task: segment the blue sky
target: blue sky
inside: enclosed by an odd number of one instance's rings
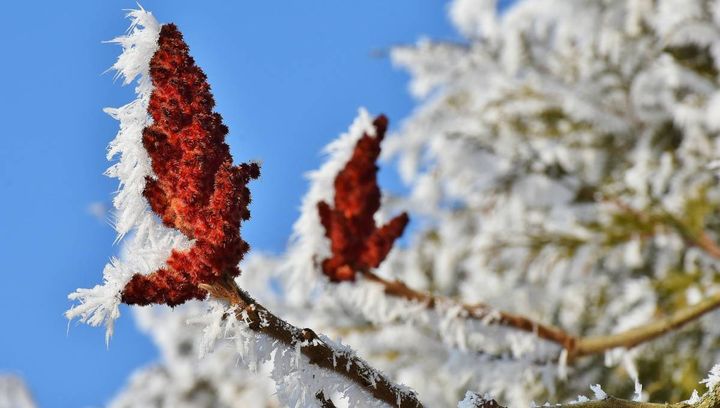
[[[156,358],[156,351],[148,339],[136,331],[131,315],[125,309],[108,350],[105,346],[103,329],[71,324],[69,328],[62,314],[70,305],[65,295],[78,287],[88,287],[100,282],[103,265],[118,249],[112,227],[89,215],[87,208],[93,202],[109,203],[117,182],[101,175],[108,165],[104,158],[106,146],[115,134],[118,124],[102,112],[101,107],[122,105],[132,99],[132,89],[113,82],[111,74],[101,74],[115,61],[120,47],[100,43],[124,32],[127,26],[122,9],[135,7],[132,1],[86,1],[4,2],[4,20],[0,27],[2,94],[0,101],[0,252],[3,295],[0,300],[0,370],[24,377],[41,407],[75,407],[102,406],[120,389],[131,372]],[[194,56],[209,78],[220,111],[231,131],[228,140],[236,161],[263,160],[263,178],[251,185],[254,200],[251,221],[243,226],[243,235],[255,250],[282,251],[306,186],[301,174],[318,166],[321,147],[349,126],[359,106],[387,114],[395,127],[415,106],[407,91],[408,75],[393,68],[388,59],[371,56],[396,44],[412,43],[422,36],[441,39],[458,39],[446,18],[444,0],[366,0],[362,2],[305,1],[207,2],[143,1],[161,22],[175,22],[182,30]]]

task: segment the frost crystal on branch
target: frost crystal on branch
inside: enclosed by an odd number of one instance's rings
[[[277,397],[285,407],[322,407],[316,396],[320,393],[330,396],[335,395],[341,396],[346,400],[349,407],[388,407],[387,403],[370,395],[367,389],[373,389],[381,374],[368,365],[365,361],[356,357],[354,351],[348,347],[337,343],[322,335],[289,345],[252,330],[247,316],[237,316],[233,307],[229,308],[211,301],[212,310],[197,322],[205,325],[203,340],[203,347],[210,348],[217,339],[227,339],[234,345],[243,366],[252,371],[268,362],[271,368],[271,378],[275,381]],[[335,361],[344,361],[344,366],[338,363],[335,372],[314,365],[301,350],[315,345],[319,341],[331,348]],[[337,373],[355,371],[361,372],[369,386],[364,388]],[[402,396],[415,395],[412,391],[399,385],[395,392]],[[235,358],[231,363],[238,364]]]
[[[720,382],[720,364],[715,364],[712,368],[707,378],[703,379],[700,383],[705,384],[710,391],[714,390]]]
[[[142,130],[153,121],[147,111],[149,101],[153,88],[149,75],[149,62],[158,47],[157,41],[160,31],[160,25],[151,13],[141,9],[128,12],[131,23],[128,33],[111,41],[122,46],[123,52],[112,67],[122,79],[124,84],[130,84],[137,79],[136,93],[137,99],[119,108],[106,108],[106,112],[120,122],[120,129],[116,137],[109,145],[108,160],[119,156],[119,160],[109,168],[106,174],[119,179],[120,187],[113,201],[115,209],[115,227],[118,233],[118,240],[133,230],[132,236],[126,243],[126,255],[123,260],[113,259],[103,270],[103,284],[90,289],[80,289],[69,295],[70,299],[80,302],[65,313],[68,319],[77,318],[94,326],[105,324],[107,328],[106,340],[112,335],[114,320],[119,317],[120,293],[134,273],[149,273],[161,265],[174,247],[188,245],[187,240],[178,232],[162,227],[153,216],[143,196],[146,177],[153,175],[150,160],[142,142]]]

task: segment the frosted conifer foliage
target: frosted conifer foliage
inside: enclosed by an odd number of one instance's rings
[[[412,73],[411,90],[421,105],[386,146],[389,157],[398,159],[399,171],[412,188],[406,204],[423,216],[423,226],[410,247],[395,256],[386,268],[407,283],[535,317],[583,335],[620,332],[718,293],[717,266],[718,177],[709,165],[718,157],[718,68],[720,64],[720,29],[716,1],[521,1],[499,15],[490,1],[456,0],[448,11],[467,43],[445,43],[428,40],[395,49],[392,60]],[[717,314],[710,315],[676,335],[642,345],[627,354],[620,350],[575,365],[585,384],[575,384],[570,366],[568,382],[558,382],[578,393],[590,380],[612,390],[631,390],[635,366],[645,386],[655,382],[653,399],[686,398],[692,389],[678,390],[679,376],[695,385],[717,358]],[[625,365],[629,374],[625,382],[602,367],[605,363]],[[684,376],[669,374],[686,369]]]

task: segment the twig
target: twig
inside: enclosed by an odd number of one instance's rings
[[[497,310],[485,304],[479,303],[472,305],[459,304],[470,318],[487,321],[491,324],[513,327],[525,331],[535,333],[541,338],[561,345],[567,349],[573,348],[577,339],[559,328],[538,322],[526,317],[512,313]],[[389,281],[369,271],[362,273],[368,280],[382,285],[386,294],[425,304],[431,309],[442,303],[449,304],[457,303],[450,299],[419,291],[414,290],[400,280]]]
[[[568,363],[579,357],[601,353],[614,348],[622,347],[628,349],[657,338],[690,322],[720,307],[720,294],[715,294],[698,303],[679,310],[669,316],[657,319],[641,326],[616,334],[584,337],[573,335],[557,327],[541,323],[524,316],[508,312],[496,310],[485,304],[476,304],[472,305],[458,304],[467,314],[468,318],[487,321],[488,323],[509,327],[535,334],[540,338],[558,344],[568,352]],[[430,309],[434,309],[440,303],[450,304],[457,303],[450,299],[412,289],[399,280],[390,281],[378,276],[371,272],[367,271],[363,275],[369,280],[383,286],[386,294],[407,300],[423,303]]]
[[[656,403],[632,401],[609,396],[603,399],[583,402],[575,402],[567,404],[550,405],[557,408],[720,408],[720,387],[716,387],[709,391],[701,397],[700,401],[694,404],[690,404],[684,401],[675,403]],[[496,400],[482,400],[476,408],[506,408],[495,401]]]
[[[212,297],[225,301],[232,305],[236,306],[236,315],[248,321],[250,329],[268,336],[290,347],[302,344],[301,351],[309,360],[311,364],[336,373],[355,383],[375,398],[395,407],[404,408],[423,408],[414,392],[405,390],[395,384],[384,374],[376,370],[363,360],[355,356],[336,352],[336,350],[321,339],[310,329],[301,329],[290,324],[272,313],[237,286],[234,280],[229,278],[211,285],[203,285],[203,289],[207,290]]]
[[[720,307],[720,294],[714,294],[696,304],[688,306],[677,311],[669,316],[661,318],[635,328],[630,329],[620,333],[610,335],[585,337],[579,338],[575,350],[575,357],[600,353],[613,348],[620,347],[631,348],[645,342],[651,341],[692,321]]]

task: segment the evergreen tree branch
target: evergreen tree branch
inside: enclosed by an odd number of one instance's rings
[[[391,381],[387,376],[356,356],[338,352],[330,345],[317,336],[310,328],[300,329],[283,320],[258,303],[247,293],[237,286],[234,280],[228,277],[211,285],[201,285],[213,297],[235,306],[235,312],[238,319],[247,321],[251,330],[268,336],[290,347],[295,347],[301,343],[300,352],[309,359],[310,363],[319,367],[333,372],[353,382],[366,391],[375,398],[397,408],[421,408],[422,406],[415,393],[402,388]],[[321,394],[322,400],[326,401],[325,396]]]

